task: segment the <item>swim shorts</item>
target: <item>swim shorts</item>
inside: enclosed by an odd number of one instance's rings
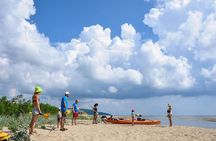
[[[74,118],[77,118],[78,116],[78,112],[74,112],[73,115]]]
[[[32,115],[35,116],[35,115],[39,115],[39,112],[37,108],[35,106],[32,111]]]

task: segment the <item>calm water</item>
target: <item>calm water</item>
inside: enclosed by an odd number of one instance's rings
[[[216,116],[173,116],[173,125],[188,126],[201,127],[208,128],[212,128],[216,129]],[[154,119],[161,120],[161,125],[169,125],[169,122],[167,117],[163,116],[144,116],[144,118],[149,119]],[[212,121],[208,121],[205,119],[210,119],[214,120],[214,122]]]

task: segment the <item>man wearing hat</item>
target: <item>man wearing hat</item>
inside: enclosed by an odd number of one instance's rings
[[[67,130],[68,129],[64,128],[64,122],[66,118],[66,113],[68,109],[68,99],[67,98],[69,97],[70,93],[67,91],[66,91],[64,96],[62,97],[61,104],[61,114],[62,112],[61,121],[61,125],[60,130],[63,131]]]

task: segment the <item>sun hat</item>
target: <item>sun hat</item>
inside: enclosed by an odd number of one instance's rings
[[[35,89],[35,93],[41,93],[43,91],[41,87],[40,86],[36,86]]]
[[[71,94],[67,91],[66,90],[65,95],[69,95]]]
[[[168,104],[168,107],[171,107],[171,104]]]

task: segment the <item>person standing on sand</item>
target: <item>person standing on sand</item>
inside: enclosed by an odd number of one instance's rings
[[[98,114],[97,109],[98,103],[95,103],[93,109],[92,107],[93,113],[93,124],[97,124],[97,118]]]
[[[75,103],[73,103],[72,111],[73,110],[72,124],[73,126],[73,122],[75,126],[77,123],[78,122],[76,122],[78,117],[79,111],[78,105],[77,105],[79,101],[77,100],[75,100]]]
[[[134,109],[132,109],[131,114],[132,122],[132,126],[134,126],[134,122],[135,116]]]
[[[67,98],[69,97],[70,93],[67,91],[66,91],[64,96],[62,97],[61,104],[61,112],[62,116],[61,114],[60,127],[60,131],[64,131],[68,129],[64,128],[64,124],[66,117],[66,113],[68,109],[68,99]]]
[[[57,128],[59,128],[60,123],[62,115],[61,112],[61,107],[59,107],[59,110],[57,116]]]
[[[42,89],[40,86],[36,86],[35,89],[34,93],[32,97],[33,108],[32,113],[32,117],[29,127],[29,134],[33,134],[35,125],[36,121],[37,122],[39,115],[43,115],[42,114],[40,107],[39,101],[39,97],[43,90]]]
[[[167,116],[169,120],[169,126],[172,127],[172,107],[169,103],[168,105],[167,114]]]

